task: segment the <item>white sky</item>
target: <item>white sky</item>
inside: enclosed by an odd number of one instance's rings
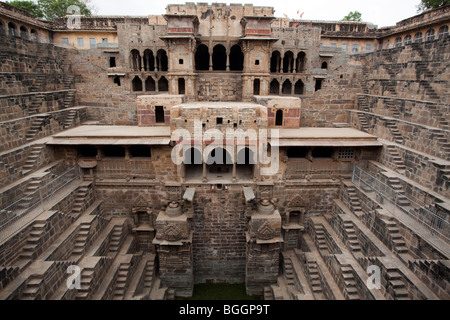
[[[297,11],[304,12],[303,20],[340,20],[351,11],[357,11],[361,12],[363,21],[371,22],[379,27],[396,25],[395,23],[417,14],[417,5],[422,1],[418,0],[324,0],[280,0],[276,1],[270,0],[247,0],[242,2],[234,0],[230,3],[252,3],[256,6],[271,6],[275,7],[275,17],[282,17],[285,13],[291,18],[299,18]],[[144,16],[154,14],[164,14],[166,5],[169,4],[182,4],[186,2],[206,2],[210,3],[213,1],[202,0],[198,1],[168,0],[91,0],[97,10],[95,14],[102,15],[133,15]],[[225,3],[229,4],[229,1],[215,1],[213,2]]]

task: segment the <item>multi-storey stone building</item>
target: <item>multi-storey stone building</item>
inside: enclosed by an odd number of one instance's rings
[[[36,20],[24,12],[0,2],[0,142],[0,299],[169,299],[192,296],[195,283],[246,283],[247,293],[271,299],[449,299],[450,144],[449,117],[450,46],[448,34],[449,6],[430,11],[380,30],[365,23],[298,21],[275,18],[273,8],[249,5],[192,3],[168,6],[166,15],[145,17],[81,17],[79,28],[69,29],[65,18],[49,23]],[[67,287],[67,278],[78,269],[80,287]],[[372,289],[372,269],[380,276],[379,289]]]

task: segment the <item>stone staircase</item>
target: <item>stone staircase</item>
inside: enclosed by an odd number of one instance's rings
[[[392,145],[388,145],[387,148],[387,150],[392,159],[392,163],[393,163],[396,169],[396,171],[402,174],[404,174],[406,171],[406,167],[403,160],[397,150],[396,146]]]
[[[22,171],[23,175],[26,175],[35,169],[37,164],[37,161],[41,155],[42,151],[45,149],[45,145],[41,144],[37,145],[34,145],[31,149]]]
[[[323,225],[316,225],[314,226],[315,232],[315,239],[317,246],[323,255],[327,254],[329,253],[329,249],[326,241],[324,228]]]
[[[76,75],[72,74],[66,74],[63,81],[64,87],[66,90],[71,89],[75,79]]]
[[[428,110],[430,110],[432,114],[432,117],[435,118],[439,119],[439,127],[445,130],[450,130],[450,125],[448,121],[448,117],[444,116],[440,110],[439,105],[431,104],[429,105],[428,106]]]
[[[80,287],[77,292],[76,297],[77,300],[81,300],[88,299],[88,298],[90,294],[91,283],[92,283],[95,271],[95,268],[87,267],[88,268],[84,268],[81,272]]]
[[[19,255],[19,259],[32,260],[36,258],[38,253],[37,254],[37,249],[39,246],[42,238],[45,233],[46,223],[42,222],[39,222],[34,224],[30,233],[26,241],[26,243],[22,249]]]
[[[362,95],[358,95],[357,97],[358,105],[358,109],[362,111],[369,112],[371,112],[369,108],[369,105],[367,97]]]
[[[122,226],[114,226],[112,234],[109,248],[109,252],[110,254],[114,254],[118,252],[119,251],[122,238]]]
[[[393,250],[396,252],[401,254],[409,252],[405,242],[402,237],[400,233],[400,231],[397,224],[394,220],[394,218],[392,218],[387,221],[386,220],[384,221],[389,234],[389,236],[393,245]]]
[[[44,275],[33,275],[27,280],[25,289],[22,291],[21,300],[36,300],[38,296],[44,279]]]
[[[399,144],[403,144],[404,142],[403,138],[398,128],[396,121],[392,120],[386,120],[386,125],[387,127],[390,131],[392,135],[394,142],[395,142]]]
[[[283,255],[284,261],[283,268],[284,266],[284,271],[285,281],[288,286],[295,286],[294,274],[293,265],[292,261],[290,257],[286,255]]]
[[[348,239],[348,245],[350,249],[353,253],[360,252],[362,250],[355,231],[353,222],[349,221],[344,221],[344,229],[347,235]]]
[[[40,108],[41,108],[44,101],[44,97],[41,95],[34,95],[31,100],[30,104],[28,108],[29,112],[28,110],[29,115],[36,115],[40,113]]]
[[[349,198],[350,208],[355,215],[360,216],[363,214],[362,207],[361,203],[357,195],[356,190],[354,186],[348,186],[347,189],[347,193]]]
[[[19,207],[24,210],[29,209],[32,204],[32,203],[36,196],[36,191],[40,188],[42,181],[42,177],[32,177],[24,193],[24,197],[22,199],[19,204]]]
[[[399,119],[401,115],[398,109],[395,104],[395,102],[391,99],[385,99],[385,104],[388,109],[390,112],[393,118]]]
[[[125,294],[128,284],[128,277],[130,273],[130,267],[131,267],[130,263],[122,263],[119,267],[117,277],[114,288],[114,300],[122,300]]]
[[[323,290],[319,274],[317,262],[313,260],[308,260],[306,265],[307,269],[307,272],[309,276],[311,287],[312,290],[315,295],[319,295],[323,293]]]
[[[395,300],[410,300],[409,297],[408,291],[406,289],[404,282],[402,281],[402,277],[398,269],[390,268],[391,269],[387,269],[387,277],[390,289],[390,293],[394,296],[391,297]]]
[[[341,270],[344,282],[344,288],[343,293],[346,299],[349,300],[361,300],[356,286],[356,282],[353,273],[353,268],[349,265],[343,265],[342,267],[341,265]]]
[[[68,108],[72,107],[75,99],[75,95],[76,91],[72,90],[68,92],[67,92],[65,96],[64,101],[63,103],[65,108]]]
[[[79,217],[82,213],[86,206],[86,198],[88,194],[91,184],[91,183],[87,184],[82,184],[79,188],[76,195],[74,202],[72,206],[72,210],[71,214],[75,217]]]
[[[271,287],[264,287],[264,300],[269,301],[273,301],[274,299],[274,295]]]
[[[41,129],[44,124],[44,123],[48,117],[48,115],[44,115],[39,115],[35,117],[33,121],[29,131],[26,134],[26,139],[28,142],[33,141],[36,136]]]
[[[438,143],[440,147],[441,153],[441,157],[444,159],[450,159],[450,144],[449,142],[442,131],[438,129],[436,130],[432,130],[435,137],[435,139]]]
[[[69,258],[69,260],[73,261],[77,261],[82,255],[85,251],[86,247],[86,245],[90,232],[91,224],[89,223],[81,223],[80,226],[77,236],[75,239],[74,247]]]
[[[64,129],[69,129],[73,124],[77,115],[77,110],[73,110],[73,109],[69,111],[67,116],[65,120],[64,121]]]
[[[370,127],[366,117],[363,113],[359,113],[359,112],[357,113],[358,117],[361,127],[362,131],[367,132],[369,132]]]
[[[388,183],[391,188],[396,192],[397,196],[397,205],[402,207],[406,207],[410,205],[410,201],[406,198],[404,189],[399,178],[389,176],[388,179]]]

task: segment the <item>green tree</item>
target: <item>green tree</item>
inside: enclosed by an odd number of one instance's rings
[[[14,0],[15,1],[11,1],[7,2],[7,4],[26,11],[33,15],[35,18],[39,18],[45,16],[40,8],[40,7],[36,2],[32,1],[28,1]]]
[[[79,9],[79,14],[87,16],[91,16],[91,9],[89,1],[83,0],[38,0],[38,4],[43,12],[46,19],[50,21],[54,20],[54,19],[63,17],[67,15],[74,14],[78,14],[78,12],[68,12],[68,8],[71,6],[77,6]]]
[[[341,21],[362,21],[362,14],[358,11],[351,11],[348,15],[344,17]]]
[[[421,12],[422,12],[429,9],[438,8],[450,4],[450,0],[422,0],[420,5],[418,5],[418,11]]]

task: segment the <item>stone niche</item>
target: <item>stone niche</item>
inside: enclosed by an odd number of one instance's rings
[[[271,127],[299,128],[300,124],[301,110],[302,102],[300,98],[292,97],[261,96],[255,96],[254,99],[255,102],[266,107],[268,115],[268,126]]]
[[[277,282],[277,278],[279,274],[279,264],[282,239],[281,234],[282,219],[280,213],[275,208],[276,201],[262,200],[257,204],[257,211],[252,213],[249,224],[249,229],[246,235],[247,239],[247,254],[246,277],[246,286],[247,294],[252,295],[262,295],[264,291],[264,287],[269,286]]]
[[[174,289],[176,296],[184,297],[188,297],[192,296],[193,290],[193,275],[192,234],[191,225],[187,213],[183,212],[183,207],[179,202],[173,201],[168,205],[166,209],[160,212],[156,220],[156,237],[153,243],[157,246],[157,250],[159,257],[159,266],[161,282],[162,286],[168,287]]]

